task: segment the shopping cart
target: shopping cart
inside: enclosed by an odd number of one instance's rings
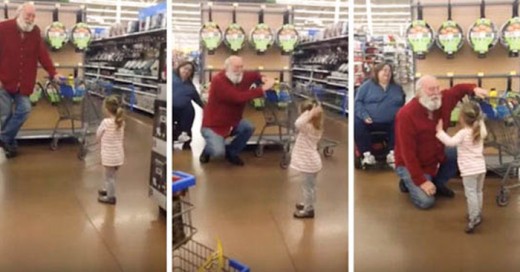
[[[290,86],[284,83],[280,83],[278,91],[271,90],[266,92],[264,100],[263,115],[265,123],[257,140],[257,146],[254,154],[258,157],[264,156],[264,148],[267,143],[281,146],[283,150],[282,158],[279,166],[284,169],[288,167],[290,160],[291,143],[294,142],[295,130],[294,123],[298,115],[298,110],[296,102],[290,90]],[[266,129],[270,127],[278,127],[278,133],[272,137],[267,137],[265,134]]]
[[[59,116],[52,134],[52,140],[49,148],[54,151],[57,150],[59,139],[66,135],[69,135],[77,140],[80,145],[80,149],[78,153],[78,158],[83,160],[88,152],[92,151],[97,148],[97,142],[95,138],[96,131],[103,117],[101,112],[102,104],[102,100],[93,98],[86,90],[85,85],[81,80],[75,80],[73,83],[63,81],[58,84],[54,83],[53,88],[58,91],[58,96],[54,93],[49,92],[48,88],[44,89],[44,94],[49,100],[53,100]],[[58,127],[64,121],[70,121],[71,127],[71,131],[66,133]]]
[[[229,271],[250,272],[249,268],[237,261],[218,254],[210,248],[193,240],[193,236],[196,232],[196,228],[192,225],[191,212],[195,207],[189,201],[188,189],[196,184],[195,178],[191,175],[178,171],[173,171],[173,183],[172,187],[173,195],[173,263],[173,271],[193,272],[200,271]],[[218,262],[214,262],[220,257],[223,261],[223,267],[218,267]]]
[[[281,82],[279,91],[267,91],[263,110],[263,114],[265,122],[257,141],[257,147],[254,154],[258,157],[264,156],[264,144],[269,143],[281,146],[283,150],[282,158],[280,162],[280,167],[285,169],[289,166],[291,149],[296,137],[296,131],[294,124],[299,115],[298,104],[289,85]],[[324,157],[329,157],[333,155],[334,147],[337,146],[337,142],[322,137],[318,145],[318,149],[323,151]],[[278,127],[278,134],[273,138],[268,139],[265,134],[265,130],[270,127]],[[318,94],[314,91],[314,100],[318,101]]]
[[[496,200],[498,206],[506,206],[509,202],[509,196],[510,190],[520,186],[520,182],[518,178],[518,171],[520,167],[520,96],[511,92],[506,92],[502,97],[491,97],[479,102],[481,109],[485,116],[485,123],[488,131],[488,135],[485,141],[485,146],[494,148],[498,151],[498,155],[486,155],[486,161],[487,169],[495,173],[501,177],[501,185]]]

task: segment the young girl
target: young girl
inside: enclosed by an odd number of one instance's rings
[[[443,124],[441,119],[437,126],[437,138],[447,146],[457,146],[457,157],[459,169],[462,177],[468,208],[469,220],[466,229],[466,233],[472,233],[476,227],[481,223],[481,218],[483,195],[482,190],[486,171],[486,167],[483,152],[483,141],[487,134],[481,110],[478,104],[467,101],[462,104],[459,121],[463,128],[456,133],[453,137],[448,136],[443,130]]]
[[[104,188],[98,191],[99,194],[98,201],[102,203],[111,204],[116,204],[115,189],[115,183],[117,170],[124,163],[124,151],[123,147],[124,131],[125,124],[124,119],[124,112],[117,96],[108,96],[103,103],[104,112],[107,117],[102,121],[97,131],[97,138],[101,145],[101,162],[105,169],[105,181]]]
[[[300,107],[301,114],[295,122],[295,126],[298,131],[298,133],[292,153],[292,157],[290,167],[300,172],[302,176],[303,180],[301,187],[303,195],[303,203],[296,204],[296,211],[293,213],[295,218],[314,218],[315,186],[317,175],[322,167],[321,157],[318,151],[318,143],[323,133],[323,112],[321,106],[315,103],[308,102],[304,102]]]

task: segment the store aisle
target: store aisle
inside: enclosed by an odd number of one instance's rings
[[[193,151],[175,151],[173,160],[175,169],[193,174],[197,177],[197,184],[190,192],[191,200],[196,207],[193,216],[195,226],[199,231],[193,239],[215,248],[217,236],[222,241],[225,255],[238,260],[250,266],[252,271],[347,271],[347,265],[347,159],[347,125],[344,119],[340,120],[327,118],[325,125],[325,137],[341,141],[332,157],[323,159],[324,167],[318,179],[318,190],[315,220],[302,220],[293,219],[294,203],[298,201],[300,193],[299,181],[295,172],[281,169],[278,165],[281,157],[281,150],[266,150],[263,157],[257,159],[252,150],[245,152],[242,156],[246,164],[244,167],[233,167],[224,160],[214,161],[201,166],[197,160],[203,146],[203,140],[198,132],[194,136]],[[200,127],[200,120],[196,120],[194,127]],[[258,116],[253,116],[252,120],[258,120]],[[257,132],[261,129],[257,123]]]
[[[432,210],[420,211],[413,207],[407,195],[399,192],[396,175],[390,171],[355,171],[355,271],[511,271],[517,271],[520,264],[520,256],[518,224],[520,220],[520,191],[516,190],[512,195],[509,206],[505,207],[498,207],[495,201],[499,180],[487,177],[484,189],[483,222],[472,235],[464,234],[466,207],[463,187],[460,179],[451,180],[449,186],[457,193],[454,199],[441,198]]]
[[[89,155],[84,163],[76,158],[77,146],[72,144],[64,144],[55,152],[50,151],[47,144],[28,143],[21,146],[20,156],[11,161],[0,160],[0,249],[0,270],[5,271],[166,271],[166,221],[164,216],[159,214],[157,205],[148,196],[148,182],[150,165],[151,133],[151,120],[147,118],[128,118],[126,136],[126,163],[120,170],[117,187],[118,201],[117,206],[105,206],[97,202],[97,192],[102,176],[100,161],[97,154]]]

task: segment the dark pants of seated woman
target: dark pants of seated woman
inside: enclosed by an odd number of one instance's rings
[[[388,123],[377,123],[367,124],[362,120],[356,116],[354,126],[354,131],[355,143],[357,147],[361,154],[371,150],[372,142],[373,141],[371,133],[374,132],[386,132],[388,136],[388,149],[393,151],[394,147],[395,136],[394,127],[394,122]]]
[[[175,141],[182,132],[186,132],[190,138],[190,141],[187,142],[187,144],[191,143],[192,133],[192,128],[194,121],[195,116],[195,112],[193,107],[194,106],[190,105],[185,107],[174,107],[174,111],[173,113],[174,117],[174,121],[175,127],[173,137]]]

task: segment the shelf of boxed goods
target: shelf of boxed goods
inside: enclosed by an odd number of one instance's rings
[[[141,70],[134,70],[125,69],[119,62],[107,61],[106,58],[101,58],[94,56],[91,63],[84,66],[89,70],[85,73],[85,77],[93,80],[102,79],[110,81],[112,86],[112,90],[123,96],[124,104],[131,109],[135,109],[148,114],[154,114],[153,103],[157,96],[158,85],[162,82],[159,75],[149,75],[152,71],[144,72]],[[114,37],[97,40],[92,42],[93,48],[100,48],[100,46],[124,46],[127,42],[135,43],[141,37],[146,38],[148,36],[156,37],[158,35],[162,35],[166,36],[166,29],[156,29],[151,31],[140,32]],[[105,94],[90,91],[91,94],[103,98]],[[161,40],[161,45],[165,42]]]
[[[159,28],[161,29],[156,29],[145,31],[130,33],[122,35],[94,40],[92,41],[91,45],[95,46],[98,45],[102,45],[103,42],[116,41],[122,40],[128,38],[133,38],[144,35],[159,34],[163,32],[166,36],[166,29],[164,28]]]

